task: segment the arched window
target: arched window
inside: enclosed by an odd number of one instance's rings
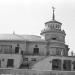
[[[15,48],[15,54],[19,53],[19,44],[17,44],[17,46]]]
[[[52,70],[61,70],[61,60],[59,59],[53,59],[52,62]]]
[[[60,48],[56,48],[56,55],[61,55],[61,51]]]
[[[72,70],[71,69],[71,60],[64,60],[63,63],[63,70],[68,71]]]
[[[33,48],[33,53],[34,55],[38,55],[39,54],[39,50],[38,45],[35,45],[34,50]]]

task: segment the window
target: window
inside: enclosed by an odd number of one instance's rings
[[[7,67],[13,67],[14,65],[14,60],[12,59],[8,59],[7,63]]]
[[[10,45],[0,45],[0,53],[6,53],[4,54],[12,53],[12,46]]]
[[[28,61],[28,58],[23,58],[23,61]]]
[[[53,59],[52,62],[52,70],[61,70],[61,60],[59,59]]]
[[[29,65],[30,67],[29,63],[24,63],[26,64],[21,64],[20,67],[22,69],[26,69],[24,68],[29,69]]]
[[[34,55],[38,55],[39,53],[39,49],[37,45],[36,44],[34,50],[33,48],[33,53]]]
[[[21,51],[21,55],[23,55],[23,51]]]
[[[56,55],[61,55],[61,49],[60,48],[56,48]]]
[[[29,68],[29,63],[27,63],[23,65],[25,68]]]
[[[56,38],[52,38],[52,40],[56,40]]]
[[[75,61],[73,61],[73,70],[75,70]]]
[[[1,66],[1,59],[0,61],[0,68]]]
[[[1,60],[4,61],[4,59]]]
[[[63,70],[68,71],[72,70],[71,69],[71,60],[64,60],[63,63]]]
[[[19,53],[19,44],[17,44],[17,46],[15,48],[15,54]]]
[[[34,48],[34,52],[33,53],[34,55],[38,55],[39,53],[39,48]]]
[[[15,54],[19,53],[19,47],[15,47]]]
[[[59,25],[56,25],[56,29],[59,29]]]
[[[31,58],[31,61],[36,61],[36,58]]]
[[[35,45],[35,47],[38,47],[38,45]]]

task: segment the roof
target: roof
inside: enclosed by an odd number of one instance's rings
[[[53,21],[49,21],[44,24],[51,23],[57,23],[62,24],[62,23],[55,20],[51,20]]]
[[[13,40],[17,41],[15,40],[24,41],[24,40],[27,41],[46,41],[40,38],[42,37],[35,35],[23,35],[11,34],[0,34],[0,40],[11,40],[9,41]]]
[[[28,40],[31,41],[40,41],[44,40],[40,38],[42,37],[35,35],[21,35],[22,38],[23,36],[23,38]]]

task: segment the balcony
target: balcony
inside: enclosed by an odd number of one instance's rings
[[[65,31],[60,29],[61,30],[53,29],[44,29],[41,31],[41,35],[42,34],[46,32],[58,32],[66,35]]]

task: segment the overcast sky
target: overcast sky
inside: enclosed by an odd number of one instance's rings
[[[62,29],[64,29],[67,35],[66,36],[66,42],[69,46],[71,51],[73,50],[75,53],[75,0],[0,0],[0,34],[7,33],[8,33],[12,34],[14,30],[16,34],[23,34],[36,35],[40,35],[41,30],[44,29],[44,23],[51,20],[52,18],[52,7],[53,5],[56,9],[55,10],[55,16],[56,20],[64,24],[62,24]]]

